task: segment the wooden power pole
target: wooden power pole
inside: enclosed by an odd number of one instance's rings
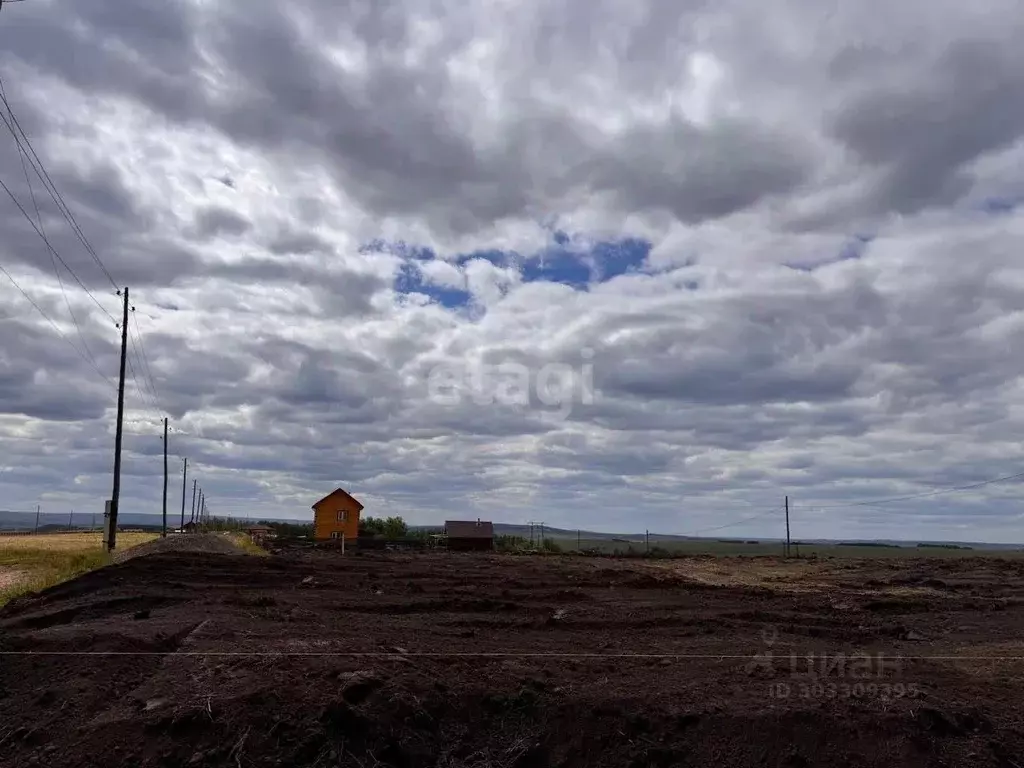
[[[167,533],[167,501],[168,479],[168,418],[165,416],[164,423],[163,448],[164,448],[164,471],[163,494],[163,509],[162,532],[162,537],[166,537]]]
[[[117,522],[119,506],[121,462],[124,404],[125,376],[128,322],[129,296],[129,291],[126,285],[123,294],[123,314],[121,326],[122,335],[121,342],[120,367],[117,406],[117,416],[115,436],[115,448],[112,495],[111,495],[109,516],[107,520],[105,545],[108,551],[112,551],[116,545]]]
[[[791,547],[790,532],[789,509],[788,494],[785,498],[786,531],[786,557],[790,557],[790,549]]]
[[[185,505],[187,489],[187,474],[188,460],[186,456],[184,460],[181,507],[181,513],[180,530],[183,530]]]
[[[194,477],[193,483],[192,496],[191,507],[190,522],[194,521],[195,516],[197,485],[197,481]]]

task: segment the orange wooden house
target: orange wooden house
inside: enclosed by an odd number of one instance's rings
[[[354,544],[358,538],[359,520],[360,513],[364,507],[361,503],[342,488],[338,488],[312,505],[314,513],[314,540],[344,539]]]

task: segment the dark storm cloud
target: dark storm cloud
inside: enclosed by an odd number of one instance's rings
[[[89,3],[62,4],[58,13],[47,3],[28,3],[17,13],[6,14],[0,34],[3,51],[37,71],[56,75],[66,82],[87,92],[125,96],[149,105],[162,112],[187,118],[200,102],[194,78],[194,65],[198,58],[191,6],[185,2],[150,3],[143,0],[97,0]]]
[[[78,282],[66,269],[61,258],[85,286],[103,298],[102,302],[112,313],[116,308],[116,299],[109,300],[114,287],[82,243],[81,234],[95,253],[100,255],[106,270],[118,280],[137,286],[168,283],[194,272],[198,261],[196,255],[180,244],[153,233],[154,219],[151,212],[140,207],[125,182],[123,174],[111,165],[101,165],[87,173],[44,159],[45,169],[61,197],[55,199],[27,161],[25,167],[12,137],[6,133],[8,141],[0,141],[0,175],[18,203],[14,203],[6,192],[0,194],[0,224],[5,234],[0,249],[6,263],[18,262],[26,264],[43,273],[52,273],[54,261],[61,267],[62,279],[72,286]],[[73,222],[66,219],[61,211],[61,204],[74,215]],[[39,233],[45,234],[56,255],[52,255]],[[37,153],[43,148],[38,138],[34,143]]]
[[[240,236],[251,230],[252,224],[246,218],[226,208],[215,206],[210,206],[199,210],[193,223],[195,234],[198,238],[203,239],[219,236]]]
[[[909,214],[925,206],[948,204],[962,196],[973,184],[965,165],[985,153],[1008,146],[1024,134],[1024,56],[1016,44],[994,45],[990,40],[972,39],[953,41],[925,79],[887,83],[846,102],[831,121],[831,131],[865,161],[884,170],[874,203],[878,213],[892,210]]]
[[[317,252],[328,253],[332,251],[332,247],[314,234],[291,231],[285,229],[277,234],[268,245],[268,250],[275,255],[298,254],[307,254]]]
[[[22,415],[46,421],[86,421],[100,418],[111,404],[114,393],[84,359],[77,356],[69,345],[55,345],[48,340],[55,335],[51,329],[41,329],[27,323],[10,319],[4,321],[2,351],[0,355],[0,413]],[[99,361],[104,361],[110,347],[97,337],[86,335],[87,343]],[[30,309],[26,309],[25,317],[34,322]],[[76,337],[75,341],[81,350],[81,339]],[[81,382],[73,386],[69,382]]]
[[[217,277],[239,284],[274,284],[311,289],[317,306],[315,311],[335,317],[370,314],[373,310],[372,301],[374,294],[388,287],[390,282],[377,275],[369,273],[335,269],[318,271],[307,265],[256,257],[251,257],[234,263],[208,264],[204,270],[205,277]]]
[[[752,205],[767,196],[788,191],[804,180],[810,170],[810,158],[801,156],[790,137],[772,134],[754,124],[727,123],[702,129],[680,122],[655,129],[638,129],[627,133],[609,149],[606,161],[595,169],[595,187],[615,192],[625,209],[631,211],[668,208],[679,220],[692,223],[727,215]]]

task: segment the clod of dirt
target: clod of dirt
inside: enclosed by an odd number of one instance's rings
[[[142,620],[150,618],[151,613],[149,609],[143,609],[138,611],[133,614],[133,619],[138,620]]]
[[[922,707],[918,713],[918,721],[928,730],[943,736],[952,736],[962,734],[962,728],[937,709],[930,707]]]
[[[344,702],[333,702],[326,706],[321,715],[321,721],[329,730],[344,735],[364,733],[369,731],[367,719],[360,715]]]
[[[701,721],[701,715],[697,713],[686,713],[675,717],[675,726],[681,730],[694,726]]]
[[[383,680],[365,671],[357,671],[343,674],[338,678],[343,682],[342,697],[348,704],[358,705],[367,699],[372,693],[383,685]]]
[[[316,582],[313,576],[310,575],[302,579],[300,583],[301,585],[310,586],[314,585]]]
[[[908,641],[924,641],[928,639],[922,634],[913,630],[909,630],[904,634],[903,638]]]

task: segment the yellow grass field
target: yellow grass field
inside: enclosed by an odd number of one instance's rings
[[[78,551],[102,548],[102,534],[98,532],[76,532],[74,533],[63,533],[28,535],[0,535],[0,553],[16,550]],[[119,532],[117,536],[117,549],[124,549],[153,540],[159,536],[155,533]]]
[[[111,558],[102,546],[102,535],[98,531],[30,535],[0,535],[0,605],[22,594],[43,589],[109,563]],[[122,550],[156,539],[157,533],[122,532],[118,534],[117,549]]]

